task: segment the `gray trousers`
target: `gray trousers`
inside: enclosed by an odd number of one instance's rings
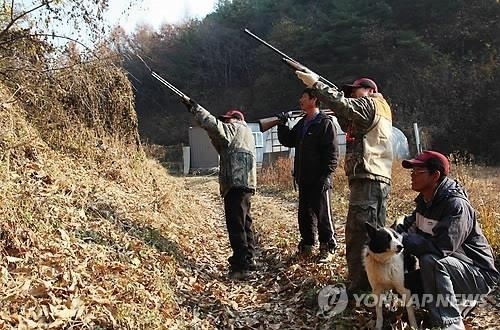
[[[480,297],[489,293],[492,288],[488,284],[483,275],[478,268],[461,260],[451,256],[440,258],[439,256],[431,254],[427,254],[419,257],[420,268],[419,272],[421,283],[415,283],[418,281],[413,281],[414,288],[409,287],[412,293],[418,293],[421,299],[420,304],[424,303],[430,314],[434,322],[438,326],[447,326],[460,322],[461,318],[461,309],[458,305],[465,300],[480,300]]]
[[[345,231],[346,249],[346,255],[348,270],[348,281],[350,281],[349,289],[359,291],[369,291],[370,287],[363,264],[362,256],[362,252],[367,240],[367,235],[365,227],[365,222],[371,223],[374,227],[381,227],[385,226],[387,207],[387,200],[390,190],[390,185],[381,182],[365,179],[354,179],[349,182],[350,193],[349,202],[349,206]]]

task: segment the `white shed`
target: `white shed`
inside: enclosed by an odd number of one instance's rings
[[[189,144],[190,148],[189,155],[190,160],[189,171],[204,171],[216,169],[218,167],[219,159],[218,153],[212,145],[210,139],[205,130],[200,127],[189,127]],[[277,134],[277,125],[263,133],[260,132],[258,123],[247,123],[253,132],[256,148],[256,161],[258,166],[264,165],[278,157],[294,157],[294,148],[289,148],[282,146],[279,142]],[[409,157],[409,146],[406,136],[397,128],[393,126],[393,149],[395,158],[400,159],[404,159]],[[335,117],[332,117],[337,128],[340,155],[344,155],[346,146],[346,134],[341,129]],[[289,127],[293,127],[300,118],[296,118],[288,122]]]
[[[189,167],[191,171],[196,171],[209,170],[219,166],[219,157],[217,152],[213,146],[209,137],[205,130],[199,126],[189,127],[189,143],[190,149],[189,153],[190,163]],[[258,167],[262,164],[264,148],[263,143],[263,133],[260,132],[258,123],[248,123],[248,125],[252,130],[256,147],[256,160]]]

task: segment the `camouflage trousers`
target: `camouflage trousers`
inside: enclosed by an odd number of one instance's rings
[[[369,291],[370,287],[365,270],[364,270],[362,253],[367,239],[367,235],[364,223],[368,222],[377,227],[385,226],[387,207],[387,201],[390,190],[390,185],[385,183],[367,179],[354,179],[349,182],[350,193],[349,202],[349,206],[345,231],[346,249],[346,260],[347,258],[349,289],[359,291]]]

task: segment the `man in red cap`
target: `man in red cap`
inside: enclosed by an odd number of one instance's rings
[[[181,99],[201,127],[205,129],[220,157],[219,164],[219,180],[220,192],[224,199],[224,205],[226,225],[233,254],[228,260],[230,267],[228,278],[236,280],[246,279],[249,275],[248,271],[255,270],[257,266],[254,259],[255,255],[254,235],[250,211],[251,205],[251,197],[256,191],[256,166],[255,145],[252,132],[245,121],[244,115],[237,109],[230,110],[217,118],[212,115],[205,109],[192,100]]]
[[[464,329],[463,319],[475,304],[490,292],[499,279],[499,274],[495,267],[492,250],[477,221],[477,213],[471,205],[464,189],[458,182],[449,178],[450,166],[448,159],[437,151],[424,151],[414,159],[404,160],[402,166],[411,170],[411,188],[419,193],[415,200],[416,207],[412,214],[405,217],[404,222],[395,228],[403,235],[404,252],[418,257],[420,269],[405,275],[405,286],[420,298],[419,305],[424,304],[436,326],[442,329]]]
[[[387,201],[391,184],[391,172],[393,159],[392,144],[392,118],[390,106],[379,92],[378,87],[374,81],[368,78],[362,78],[355,80],[352,84],[344,85],[342,90],[319,81],[319,75],[307,69],[304,71],[296,71],[297,76],[307,86],[317,90],[319,100],[334,112],[342,129],[346,134],[346,140],[345,171],[348,178],[350,192],[349,203],[345,232],[346,248],[346,257],[348,269],[348,295],[371,290],[363,264],[362,253],[367,237],[365,222],[369,223],[376,227],[384,227],[386,221]]]

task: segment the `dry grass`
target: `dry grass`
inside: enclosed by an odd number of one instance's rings
[[[171,256],[175,245],[169,238],[157,234],[167,226],[164,220],[173,215],[167,206],[179,198],[168,179],[161,173],[162,169],[136,151],[112,140],[106,141],[107,150],[90,145],[79,149],[80,153],[99,157],[74,157],[56,152],[43,143],[31,126],[16,115],[18,108],[11,112],[4,108],[1,117],[2,127],[7,123],[15,124],[17,128],[2,134],[0,213],[3,220],[0,227],[2,264],[2,302],[0,324],[31,328],[47,326],[57,327],[106,328],[125,326],[130,328],[159,327],[168,319],[175,319],[176,309],[170,285],[175,261]]]
[[[0,328],[40,329],[45,328],[112,329],[154,329],[180,327],[191,317],[176,302],[174,293],[177,282],[175,269],[186,260],[184,253],[191,243],[186,237],[185,222],[202,220],[202,214],[192,211],[190,205],[196,198],[193,192],[186,191],[177,180],[169,176],[158,162],[149,158],[136,143],[135,117],[125,118],[124,113],[135,114],[130,101],[118,101],[118,113],[107,107],[103,116],[89,114],[80,116],[67,108],[66,99],[75,100],[71,93],[82,93],[79,89],[61,92],[66,98],[59,103],[56,91],[51,104],[44,96],[30,100],[13,98],[13,91],[0,85],[0,139],[0,249]],[[113,94],[123,99],[122,92],[130,94],[132,89],[119,87],[116,94],[110,93],[107,98],[112,104]],[[37,90],[25,86],[24,96]],[[103,87],[114,89],[118,84]],[[112,79],[127,79],[122,75]],[[86,85],[83,79],[78,86]]]
[[[497,224],[500,222],[500,213],[497,208],[500,203],[500,170],[496,168],[486,168],[466,162],[458,161],[452,165],[452,176],[464,185],[468,192],[471,202],[478,211],[482,228],[496,254],[500,253],[500,230]],[[388,224],[401,215],[408,214],[412,211],[414,206],[413,201],[416,196],[415,192],[411,190],[409,172],[401,167],[400,162],[396,161],[393,166],[393,182],[388,207]],[[291,173],[292,163],[291,159],[279,159],[274,166],[264,168],[259,175],[259,183],[262,187],[261,190],[278,194],[285,198],[296,197],[292,189],[292,180],[290,175],[286,175],[282,173]],[[347,214],[349,192],[346,178],[341,164],[334,175],[334,192],[332,200],[332,207],[334,214],[341,215]]]

